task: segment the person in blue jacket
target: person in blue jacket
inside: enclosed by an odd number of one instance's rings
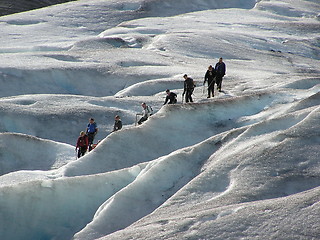
[[[224,62],[223,63],[223,59],[221,56],[217,64],[215,65],[216,77],[217,90],[220,92],[223,90],[221,90],[222,84],[222,80],[224,76],[226,73],[226,66]]]
[[[89,122],[86,129],[86,133],[88,137],[89,149],[90,152],[92,150],[92,146],[95,136],[96,135],[98,131],[98,127],[96,123],[92,117],[91,119],[90,117]]]

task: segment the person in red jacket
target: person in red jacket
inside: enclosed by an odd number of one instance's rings
[[[89,143],[88,141],[88,137],[85,133],[84,131],[81,131],[77,141],[76,148],[76,152],[78,148],[78,155],[77,155],[79,159],[82,155],[83,157],[87,151]]]

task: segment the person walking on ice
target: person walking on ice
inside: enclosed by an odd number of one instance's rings
[[[165,101],[163,105],[168,104],[166,103],[170,104],[174,104],[177,103],[177,94],[172,92],[171,93],[169,89],[167,89],[166,92],[167,95]]]
[[[191,78],[186,75],[188,74],[186,74],[183,76],[185,80],[184,83],[184,90],[182,94],[182,96],[183,98],[185,94],[185,101],[186,103],[190,102],[188,101],[193,102],[192,96],[195,86],[194,80]]]
[[[139,126],[140,125],[145,121],[149,118],[148,117],[152,115],[153,114],[153,110],[152,109],[150,105],[149,107],[146,103],[142,103],[141,105],[143,109],[142,113],[141,114],[137,114],[136,117],[139,115],[143,115],[142,116],[138,122]]]
[[[76,152],[78,149],[77,156],[79,159],[82,155],[83,157],[87,151],[89,143],[88,141],[88,137],[83,130],[82,132],[81,130],[80,135],[77,140],[76,147]]]
[[[221,92],[222,86],[222,80],[224,76],[226,73],[226,66],[224,62],[223,63],[223,59],[221,56],[218,62],[218,64],[217,62],[215,66],[216,76],[216,82],[218,91]]]
[[[88,137],[89,147],[89,151],[93,150],[92,149],[92,145],[95,137],[98,131],[98,128],[96,123],[92,117],[91,119],[90,117],[89,122],[86,129],[86,133]]]
[[[116,115],[115,118],[114,127],[113,128],[113,132],[120,130],[122,127],[122,123],[121,119],[119,115]]]
[[[208,89],[208,94],[207,98],[210,98],[212,93],[212,97],[214,97],[214,87],[216,74],[215,69],[214,70],[211,64],[210,66],[209,66],[204,78],[204,84],[203,84],[205,87],[205,83],[208,82],[208,86],[207,91]]]

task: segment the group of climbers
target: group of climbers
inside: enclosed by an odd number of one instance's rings
[[[204,84],[204,87],[207,81],[208,86],[207,88],[208,94],[207,98],[211,98],[211,96],[214,97],[214,86],[216,83],[218,92],[222,92],[222,80],[224,76],[226,73],[226,66],[224,62],[223,63],[223,58],[220,58],[218,62],[216,64],[214,68],[211,64],[208,68],[208,69],[205,74],[203,86]],[[196,86],[194,80],[186,75],[183,76],[185,80],[184,83],[184,90],[182,94],[182,98],[183,100],[185,96],[185,101],[186,103],[191,102],[193,102],[192,96],[194,89]]]
[[[208,86],[207,91],[208,89],[208,94],[207,98],[211,98],[211,94],[213,98],[214,96],[214,86],[216,83],[218,92],[222,92],[222,80],[226,72],[226,66],[221,57],[218,62],[218,64],[217,62],[214,69],[211,64],[209,67],[205,75],[204,82],[204,86],[206,82],[208,82]]]
[[[87,126],[86,131],[81,131],[79,136],[77,140],[76,146],[77,156],[79,159],[82,155],[83,157],[87,151],[91,152],[90,151],[95,148],[98,143],[94,145],[94,139],[96,135],[98,132],[98,128],[97,124],[93,118],[90,118]],[[122,123],[121,119],[119,115],[116,115],[113,130],[112,132],[120,130],[122,127]]]
[[[208,82],[208,86],[207,88],[208,94],[207,98],[214,97],[214,85],[217,84],[217,89],[220,93],[222,90],[222,80],[226,72],[226,66],[221,57],[214,67],[211,64],[205,74],[203,86]],[[91,151],[97,144],[93,143],[95,137],[98,131],[98,127],[96,123],[93,118],[90,118],[85,132],[81,131],[76,144],[77,157],[79,158],[84,155],[87,151]],[[182,102],[184,98],[186,103],[193,102],[192,96],[194,89],[196,86],[194,80],[186,74],[182,77],[184,77],[184,86],[182,96]],[[152,107],[148,105],[144,101],[141,105],[143,112],[136,114],[136,123],[140,125],[150,117],[153,113]],[[163,105],[168,104],[173,104],[177,103],[177,94],[167,89],[166,92],[167,96]],[[113,130],[112,132],[119,131],[122,127],[122,122],[119,115],[116,115]],[[138,116],[142,117],[138,120]]]

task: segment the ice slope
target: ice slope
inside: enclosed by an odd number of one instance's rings
[[[75,155],[72,150],[75,149],[69,145],[52,141],[39,139],[38,138],[27,135],[11,133],[0,133],[0,150],[1,154],[0,173],[2,175],[20,170],[47,170],[54,169],[58,168],[75,159]]]
[[[165,189],[155,189],[154,185],[148,189],[148,184],[144,183],[135,189],[124,189],[132,193],[127,195],[121,191],[113,197],[121,202],[117,197],[122,197],[123,204],[120,208],[124,214],[132,209],[145,210],[150,203],[154,203],[156,210],[131,226],[106,237],[101,236],[125,226],[115,226],[113,219],[119,218],[119,211],[114,214],[114,209],[119,209],[119,205],[107,202],[107,206],[97,212],[92,222],[77,235],[75,239],[96,239],[99,235],[103,239],[230,239],[243,237],[247,239],[262,238],[283,239],[316,239],[320,231],[317,221],[319,214],[319,154],[318,150],[319,142],[319,131],[314,126],[319,119],[319,106],[307,113],[290,114],[282,118],[231,131],[227,134],[217,137],[181,152],[176,157],[172,157],[172,164],[178,164],[179,155],[188,155],[181,158],[187,162],[181,163],[184,167],[193,164],[191,168],[185,171],[184,177],[195,171],[199,171],[193,179],[185,186],[170,198],[159,208],[156,201],[171,190],[170,185]],[[161,179],[171,179],[166,175],[180,177],[176,170],[185,169],[180,166],[170,172],[170,165]],[[133,195],[141,201],[136,201],[137,206],[133,207],[131,199],[125,196]],[[159,182],[159,170],[152,178],[154,182]],[[150,182],[147,176],[141,176],[142,181]],[[282,131],[274,128],[280,126],[289,129]],[[151,194],[154,190],[158,193],[157,199]],[[179,180],[173,187],[179,186]],[[205,153],[212,156],[207,158]],[[207,146],[210,150],[204,150]],[[128,217],[122,217],[128,221]]]
[[[0,103],[0,121],[1,133],[0,161],[6,174],[0,176],[0,227],[0,239],[241,239],[316,239],[319,235],[319,118],[319,4],[314,1],[242,1],[94,1],[74,2],[30,12],[0,18],[1,30],[1,45],[0,79],[2,83]],[[203,76],[209,64],[214,64],[221,55],[227,64],[227,74],[224,80],[225,91],[208,100],[202,86]],[[102,140],[94,151],[75,162],[74,145],[80,131],[85,128],[88,118],[94,116],[100,128],[97,138]],[[193,104],[162,106],[166,87],[178,92],[181,104],[182,76],[186,72],[197,81]],[[136,113],[141,111],[140,102],[150,103],[157,113],[141,126],[134,126]],[[125,125],[123,130],[110,134],[115,113],[120,114]]]
[[[76,231],[81,230],[91,218],[99,206],[107,199],[133,181],[135,176],[134,172],[130,172],[130,168],[116,172],[81,177],[56,179],[52,177],[46,177],[34,176],[38,173],[34,173],[29,178],[18,184],[10,184],[1,187],[1,196],[0,201],[1,209],[1,217],[0,221],[2,226],[0,235],[2,239],[70,239]],[[10,178],[10,175],[4,178]]]

